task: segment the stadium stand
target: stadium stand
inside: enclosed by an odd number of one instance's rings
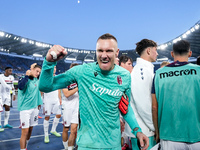
[[[13,73],[16,79],[17,80],[21,75],[25,74],[25,73],[30,67],[30,65],[36,62],[37,64],[42,66],[43,60],[38,60],[34,58],[29,58],[17,57],[16,55],[12,56],[14,55],[3,54],[0,54],[0,73],[3,73],[5,69],[5,67],[12,67],[13,69]],[[69,69],[70,65],[70,63],[66,63],[62,60],[58,62],[57,69],[57,74],[62,73]]]
[[[32,63],[36,62],[40,65],[42,65],[42,62],[49,48],[53,46],[53,44],[49,44],[26,38],[16,35],[2,31],[0,31],[0,64],[1,62],[0,68],[0,72],[3,72],[5,67],[9,66],[13,68],[13,73],[18,74],[24,74],[29,67]],[[195,60],[200,54],[200,28],[199,30],[200,25],[200,21],[196,22],[191,28],[182,34],[176,37],[176,38],[158,46],[158,53],[159,55],[156,63],[155,64],[155,69],[157,69],[159,65],[162,61],[169,61],[173,60],[170,54],[172,48],[172,44],[182,39],[188,40],[191,44],[191,49],[193,53],[191,62],[195,62]],[[80,49],[65,47],[68,54],[64,59],[58,62],[57,69],[57,74],[65,71],[69,69],[69,65],[72,63],[79,63],[79,64],[92,62],[96,61],[96,55],[95,50],[90,50]],[[135,61],[138,56],[134,48],[129,50],[120,50],[119,57],[122,55],[127,55],[131,57]]]
[[[11,34],[0,30],[0,73],[4,73],[5,67],[12,67],[15,80],[18,80],[30,67],[30,65],[36,62],[37,64],[42,65],[45,56],[48,50],[53,44],[48,44],[26,38],[17,35]],[[189,62],[196,63],[196,59],[200,54],[200,21],[199,21],[188,30],[174,39],[167,42],[158,46],[158,54],[159,54],[157,62],[153,63],[155,67],[154,69],[156,70],[160,67],[160,63],[165,60],[170,62],[173,60],[170,55],[170,51],[172,50],[172,45],[179,40],[183,39],[188,40],[191,44],[191,49],[193,52],[193,57],[189,59]],[[79,63],[79,64],[92,62],[96,61],[96,57],[95,50],[88,50],[72,48],[64,47],[68,53],[64,60],[59,61],[57,65],[57,74],[62,73],[69,69],[70,63]],[[0,136],[1,142],[0,149],[10,150],[10,149],[14,150],[19,148],[19,141],[21,129],[20,131],[19,126],[19,113],[17,110],[17,101],[14,101],[10,120],[14,127],[11,133],[8,128]],[[43,120],[39,120],[39,125],[37,126],[37,130],[33,130],[33,135],[30,143],[31,147],[27,147],[30,149],[62,149],[62,139],[56,138],[51,135],[51,143],[47,145],[43,141],[43,133],[40,131],[43,130]],[[122,55],[127,55],[131,57],[135,61],[138,55],[133,48],[129,50],[120,50],[119,57]],[[58,132],[62,134],[62,123],[60,119],[58,128]],[[39,115],[43,115],[42,114],[41,110]],[[135,63],[134,61],[133,67]]]

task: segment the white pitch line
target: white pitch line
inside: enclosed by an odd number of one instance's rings
[[[16,113],[10,113],[10,116],[15,115],[20,115],[20,112]],[[1,116],[4,116],[4,112],[1,112]],[[39,113],[39,115],[44,115],[41,113]]]
[[[18,119],[9,119],[9,121],[20,120],[20,118]],[[50,122],[51,120],[51,119],[55,118],[53,117],[55,116],[50,116]],[[45,119],[43,118],[38,118],[41,119]],[[2,120],[0,121],[5,121],[3,120]]]
[[[43,124],[37,124],[39,125],[35,125],[38,126],[43,126]],[[20,126],[20,125],[16,127],[12,127],[15,129],[15,128],[19,128]],[[53,124],[53,122],[49,122],[49,124]],[[64,122],[59,122],[61,124]],[[10,129],[8,128],[3,128],[6,129]]]
[[[18,113],[10,113],[10,116],[18,114],[16,115],[19,115],[19,113]],[[4,116],[4,112],[1,112],[1,116]]]
[[[0,142],[8,142],[13,141],[20,140],[20,138],[13,138],[15,139],[2,140]],[[38,135],[29,137],[32,138],[30,139],[40,137],[44,137],[44,133],[43,135]],[[61,132],[57,132],[61,134],[63,133]],[[70,133],[70,131],[67,132]],[[49,135],[51,135],[50,133]]]

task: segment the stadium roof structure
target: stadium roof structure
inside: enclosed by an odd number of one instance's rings
[[[20,36],[2,31],[0,31],[0,52],[29,56],[34,57],[44,57],[49,49],[54,45],[52,44],[46,43],[30,39]],[[159,55],[158,57],[158,61],[167,60],[173,60],[170,54],[170,51],[172,51],[172,44],[182,39],[184,39],[190,42],[191,46],[191,50],[193,51],[193,57],[196,57],[200,55],[200,21],[199,21],[188,30],[174,39],[171,40],[165,43],[158,46],[158,51]],[[71,62],[74,61],[82,63],[83,62],[91,62],[96,61],[96,51],[94,50],[79,49],[66,47],[65,48],[68,53],[69,54],[65,57],[66,63],[67,61]],[[135,61],[138,56],[133,48],[128,50],[120,50],[119,56],[120,55],[124,54],[129,56]]]
[[[158,51],[159,57],[158,55],[158,60],[164,60],[166,59],[173,60],[170,53],[172,50],[173,43],[175,43],[180,40],[186,40],[191,43],[190,44],[192,53],[192,57],[198,58],[196,57],[200,56],[200,21],[199,21],[188,30],[182,34],[178,36],[174,39],[167,42],[158,46]]]

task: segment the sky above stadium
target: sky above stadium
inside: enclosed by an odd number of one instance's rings
[[[0,30],[27,38],[51,44],[58,44],[67,47],[83,49],[89,49],[94,50],[96,46],[96,41],[99,36],[105,33],[112,33],[118,40],[118,47],[123,50],[134,49],[137,42],[144,38],[152,39],[159,44],[162,44],[175,38],[189,29],[197,22],[200,20],[200,0],[124,0],[0,0]]]

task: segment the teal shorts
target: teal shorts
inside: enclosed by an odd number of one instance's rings
[[[138,142],[137,138],[131,138],[132,149],[135,150],[140,150],[140,147],[139,149],[137,142],[138,144]],[[154,146],[156,145],[156,141],[154,140],[154,136],[148,137],[149,139],[149,146],[147,150],[149,150]]]

